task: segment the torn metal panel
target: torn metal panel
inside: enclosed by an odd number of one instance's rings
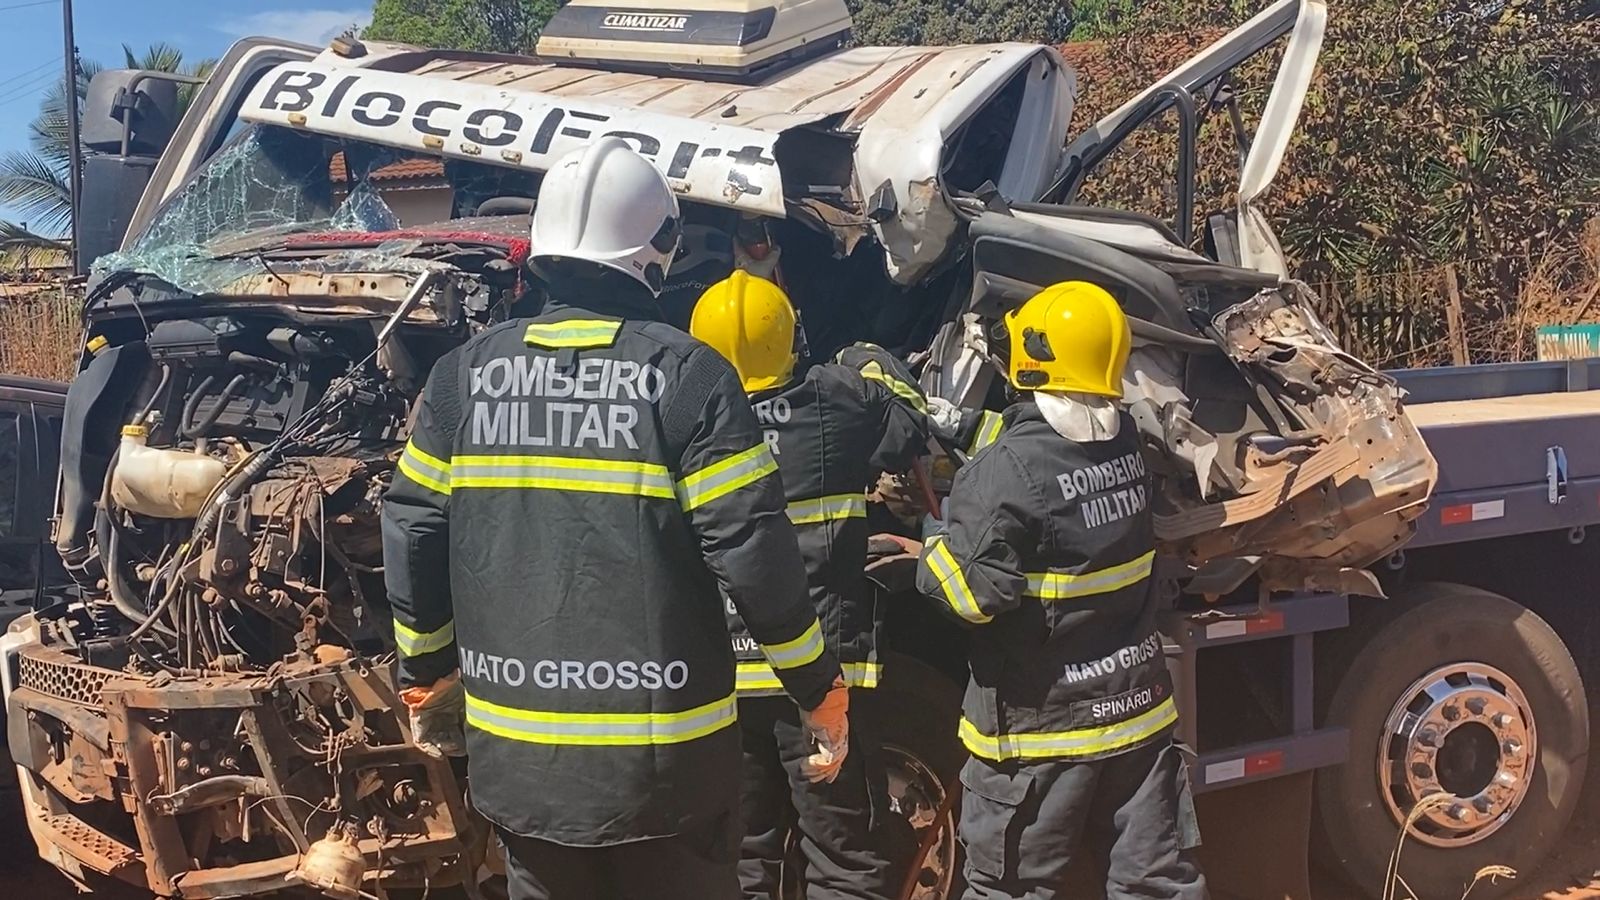
[[[1251,440],[1237,448],[1243,479],[1236,496],[1215,503],[1178,502],[1179,511],[1157,516],[1157,533],[1170,549],[1198,568],[1227,557],[1261,556],[1263,584],[1279,589],[1366,585],[1369,579],[1352,573],[1394,551],[1409,538],[1437,478],[1437,464],[1401,407],[1400,393],[1390,380],[1344,352],[1311,310],[1312,293],[1301,283],[1289,283],[1225,310],[1213,320],[1226,352],[1291,418],[1292,431],[1270,439]]]
[[[1045,190],[1054,171],[1072,110],[1075,76],[1056,51],[1029,45],[995,45],[956,49],[911,71],[860,123],[856,154],[856,181],[858,194],[868,198],[887,187],[895,202],[892,214],[874,228],[885,252],[890,277],[899,284],[916,284],[950,249],[959,221],[946,199],[941,173],[956,150],[949,146],[956,133],[1020,71],[1029,73],[1007,157],[997,161],[995,182],[1003,197],[1030,202]]]

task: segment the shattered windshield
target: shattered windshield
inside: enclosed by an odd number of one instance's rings
[[[190,294],[222,292],[239,279],[269,271],[365,272],[420,272],[427,264],[406,255],[417,246],[414,240],[380,240],[357,249],[339,250],[289,262],[265,257],[299,235],[364,238],[420,224],[446,221],[473,210],[487,196],[530,191],[530,186],[509,183],[527,176],[510,170],[479,164],[446,162],[360,142],[336,140],[277,126],[255,126],[243,132],[210,159],[161,209],[127,250],[102,256],[93,266],[96,275],[124,272],[152,275]]]

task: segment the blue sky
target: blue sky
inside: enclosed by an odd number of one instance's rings
[[[79,56],[115,67],[123,65],[123,43],[140,52],[151,43],[166,42],[182,49],[188,61],[220,56],[233,41],[248,35],[270,35],[320,45],[352,24],[365,24],[370,17],[372,0],[111,0],[73,0]],[[49,83],[63,77],[61,12],[58,2],[29,3],[24,0],[0,0],[0,154],[27,146],[27,125]],[[0,218],[9,211],[0,208]]]

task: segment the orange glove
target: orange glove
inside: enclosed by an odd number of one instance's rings
[[[848,709],[849,703],[848,690],[842,678],[836,679],[833,687],[818,706],[810,711],[801,711],[802,722],[819,749],[802,763],[802,771],[811,782],[834,782],[848,753]]]
[[[464,733],[465,693],[457,671],[427,687],[413,686],[400,691],[400,699],[407,705],[413,738],[419,748],[435,756],[464,756],[466,751]]]

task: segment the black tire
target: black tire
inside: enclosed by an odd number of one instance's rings
[[[947,797],[959,790],[959,772],[968,755],[957,737],[962,688],[936,670],[912,657],[893,655],[886,662],[886,678],[876,690],[852,692],[852,719],[871,729],[876,742],[883,746],[887,764],[892,766],[898,754],[902,762],[909,756],[936,775]],[[940,900],[961,895],[959,847],[951,827],[950,833],[940,835],[933,855],[939,856],[946,847],[952,848],[953,855],[946,857],[952,881],[949,892],[926,891],[917,895],[920,900]],[[914,854],[919,836],[906,829],[900,841],[910,845],[896,848],[896,856],[906,860]],[[952,826],[960,808],[953,804],[949,817]]]
[[[1381,897],[1388,865],[1400,833],[1377,774],[1386,720],[1405,692],[1422,677],[1453,663],[1479,663],[1498,669],[1517,684],[1530,707],[1537,738],[1531,785],[1506,822],[1473,843],[1445,848],[1408,838],[1402,851],[1400,871],[1407,885],[1421,897],[1460,897],[1483,866],[1506,865],[1520,872],[1531,872],[1560,839],[1578,804],[1589,744],[1588,707],[1581,676],[1562,640],[1539,616],[1504,597],[1460,584],[1429,584],[1412,587],[1395,603],[1401,612],[1375,624],[1375,631],[1348,655],[1323,660],[1341,675],[1328,707],[1327,722],[1351,730],[1349,761],[1317,773],[1318,855],[1372,897]],[[1505,893],[1513,886],[1507,879],[1480,883],[1471,894],[1481,900]]]

